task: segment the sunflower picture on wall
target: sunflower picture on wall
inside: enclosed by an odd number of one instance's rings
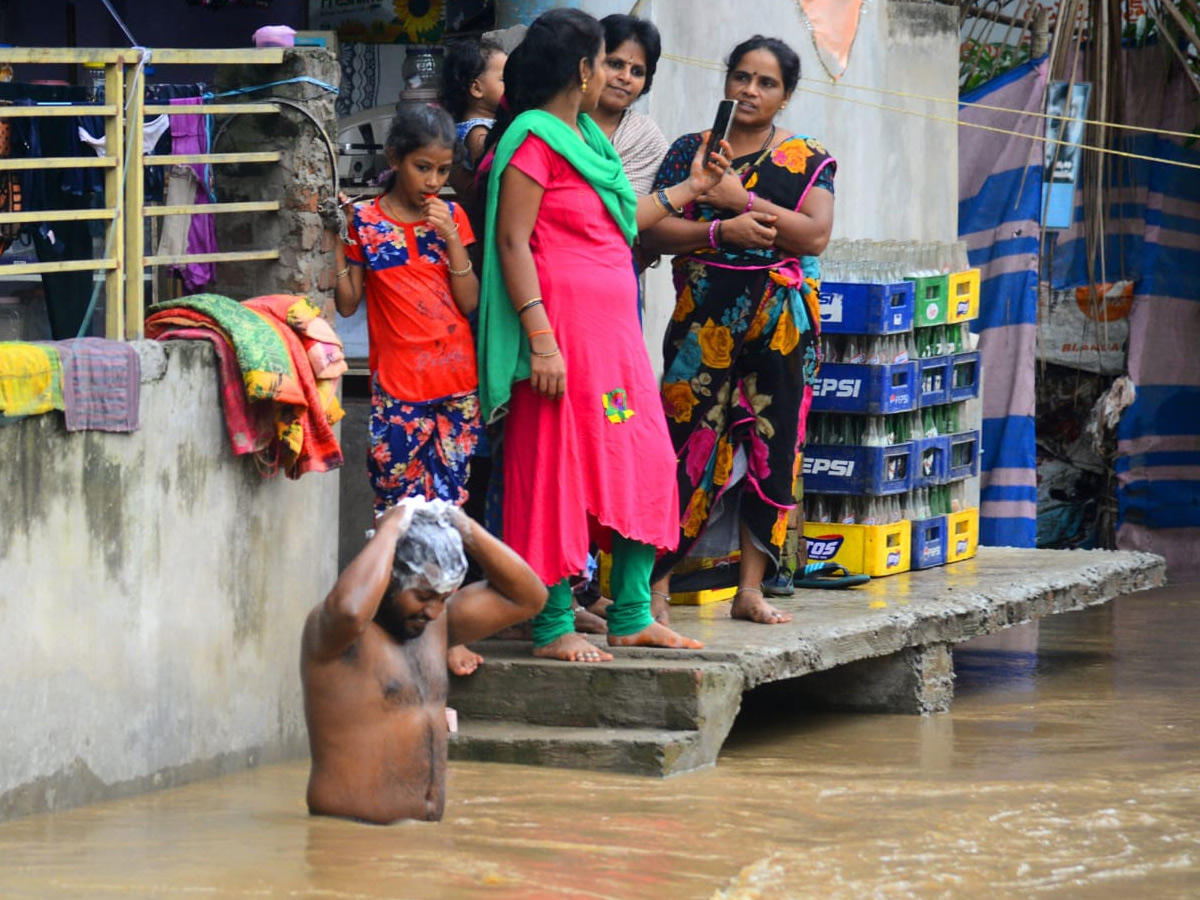
[[[407,37],[408,41],[414,43],[426,43],[436,40],[444,26],[445,0],[393,0],[397,28],[399,33]]]

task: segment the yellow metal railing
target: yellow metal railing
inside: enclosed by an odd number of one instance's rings
[[[105,99],[122,98],[122,103],[0,106],[0,119],[89,115],[104,118],[107,155],[97,158],[57,157],[34,159],[0,159],[0,173],[33,170],[99,168],[105,172],[105,206],[101,209],[44,210],[0,213],[0,224],[86,220],[107,222],[105,253],[101,259],[21,264],[20,274],[90,271],[103,274],[105,294],[105,336],[114,339],[142,338],[145,303],[145,274],[148,269],[192,263],[278,259],[278,248],[175,255],[146,255],[144,218],[194,214],[269,213],[281,209],[278,200],[222,203],[146,206],[144,191],[144,167],[204,164],[209,166],[279,162],[280,152],[221,153],[145,155],[143,128],[147,115],[247,115],[279,114],[281,105],[268,102],[211,102],[183,105],[147,104],[142,66],[150,60],[149,50],[128,49],[0,48],[0,61],[15,64],[104,64]],[[276,48],[220,50],[153,50],[153,66],[188,65],[278,65],[284,52]],[[0,281],[7,268],[0,266]]]

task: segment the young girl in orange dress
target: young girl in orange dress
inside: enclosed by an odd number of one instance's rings
[[[460,206],[443,201],[437,196],[450,174],[456,140],[454,122],[444,110],[431,106],[401,107],[390,129],[385,147],[392,172],[380,197],[347,208],[348,242],[337,250],[336,308],[343,317],[353,314],[366,293],[372,404],[367,466],[378,515],[409,495],[444,500],[460,505],[466,501],[470,461],[482,432],[474,343],[468,318],[478,305],[479,284],[466,248],[474,240],[469,222]],[[475,654],[452,647],[451,671],[468,675],[482,660]]]

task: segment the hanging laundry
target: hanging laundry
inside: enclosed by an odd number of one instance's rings
[[[171,114],[172,152],[176,154],[208,153],[207,116]],[[190,215],[187,237],[187,254],[213,253],[218,250],[214,217],[211,213]],[[186,290],[193,292],[216,279],[216,267],[214,263],[189,263],[171,267],[182,279]],[[214,201],[207,166],[194,164],[191,168],[196,178],[194,194],[189,203],[206,204]],[[172,98],[171,105],[189,105],[202,103],[201,97]]]

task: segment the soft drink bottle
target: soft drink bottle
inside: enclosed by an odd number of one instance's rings
[[[838,515],[838,521],[840,524],[851,525],[857,523],[857,517],[854,503],[852,497],[844,497],[841,502]]]
[[[867,525],[875,525],[880,524],[878,507],[875,497],[870,497],[863,503],[864,509],[860,524]]]
[[[882,431],[878,417],[873,416],[867,417],[863,441],[864,446],[878,447],[886,445],[885,438]]]
[[[873,366],[881,365],[881,348],[882,340],[877,336],[864,338],[865,354],[865,364]]]
[[[843,362],[854,364],[863,364],[866,358],[866,355],[860,338],[852,335],[847,337],[845,354],[843,358]]]
[[[961,482],[957,482],[950,486],[950,508],[951,512],[955,513],[963,511],[966,507],[966,485]]]
[[[829,504],[824,495],[817,495],[813,506],[812,521],[820,523],[831,523],[831,517]]]
[[[909,423],[907,441],[913,441],[920,440],[923,436],[923,429],[921,419],[921,413],[918,411],[914,411],[908,415]]]

